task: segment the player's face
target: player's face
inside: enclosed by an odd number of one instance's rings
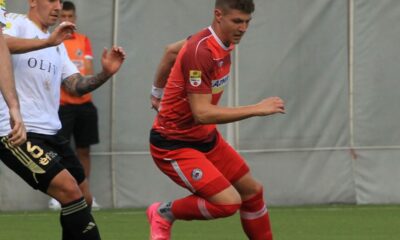
[[[234,9],[226,10],[222,10],[216,9],[216,16],[219,21],[224,40],[222,39],[224,42],[229,43],[238,44],[245,33],[247,29],[252,18],[251,14],[245,13],[239,10]],[[217,13],[218,10],[221,13]]]
[[[41,24],[47,27],[52,26],[57,23],[59,15],[61,11],[62,4],[60,0],[31,0],[31,5],[35,10],[39,18],[40,18]]]
[[[69,22],[76,23],[76,15],[74,10],[63,10],[61,11],[60,20],[62,22],[67,21]]]

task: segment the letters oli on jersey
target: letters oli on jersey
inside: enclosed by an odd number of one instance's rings
[[[29,58],[27,63],[28,67],[34,69],[38,69],[42,71],[45,71],[52,74],[53,75],[55,75],[57,71],[57,66],[51,62],[47,60],[39,59],[37,59],[33,57]]]
[[[200,86],[201,82],[201,78],[202,72],[198,70],[190,70],[189,73],[189,79],[190,83],[193,87],[197,87]]]

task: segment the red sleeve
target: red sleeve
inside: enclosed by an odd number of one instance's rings
[[[85,37],[85,45],[84,54],[85,58],[88,57],[93,58],[93,54],[90,40],[88,37]]]
[[[185,86],[188,93],[197,93],[212,94],[212,87],[211,80],[212,82],[213,63],[211,51],[206,47],[201,45],[193,48],[188,47],[187,51],[183,54],[181,65],[184,78],[185,82]]]

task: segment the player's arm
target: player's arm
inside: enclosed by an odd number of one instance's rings
[[[276,113],[284,113],[284,103],[279,97],[273,97],[264,99],[256,104],[246,106],[232,107],[224,107],[212,104],[212,82],[216,69],[212,60],[213,56],[207,47],[200,46],[195,49],[190,49],[182,56],[181,67],[186,86],[185,87],[188,96],[188,100],[190,105],[194,120],[200,124],[220,124],[233,122],[256,116],[264,116]],[[192,84],[195,80],[198,84]]]
[[[175,62],[177,56],[180,50],[186,41],[186,39],[170,44],[165,47],[164,53],[160,62],[157,68],[155,76],[153,83],[151,94],[151,100],[152,108],[157,109],[159,108],[160,101],[163,93],[163,88],[165,87],[168,77],[173,66]]]
[[[180,50],[186,41],[186,39],[170,44],[165,47],[164,53],[160,62],[157,68],[153,84],[156,87],[160,88],[164,88],[170,72],[175,62],[177,56]]]
[[[188,94],[188,97],[193,116],[196,122],[200,124],[220,124],[233,122],[252,117],[259,116],[265,116],[277,113],[285,113],[283,100],[278,97],[272,97],[264,99],[256,104],[246,106],[234,107],[223,107],[216,105],[211,104],[212,96],[211,94],[197,94]]]
[[[25,142],[26,140],[26,132],[25,128],[20,112],[20,107],[14,81],[12,64],[10,58],[10,54],[6,44],[0,26],[0,74],[0,90],[5,101],[9,109],[10,117],[10,122],[12,130],[9,134],[9,140],[12,145],[17,146]]]
[[[81,96],[92,91],[96,89],[106,82],[113,75],[119,70],[123,63],[125,58],[125,54],[124,50],[120,47],[114,47],[109,51],[105,48],[102,55],[102,66],[103,70],[99,73],[92,76],[84,77],[79,73],[74,74],[64,79],[63,84],[64,89],[73,95],[77,96]]]
[[[47,39],[28,39],[20,38],[12,36],[6,34],[4,35],[9,49],[12,54],[19,54],[37,50],[49,47],[56,46],[62,43],[63,41],[72,37],[72,34],[75,29],[75,24],[68,22],[63,22],[55,29]]]

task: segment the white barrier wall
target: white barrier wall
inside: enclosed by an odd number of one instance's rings
[[[400,112],[397,107],[400,100],[399,88],[400,64],[400,2],[396,0],[255,0],[256,10],[248,32],[236,52],[235,61],[238,67],[233,69],[236,74],[233,79],[238,86],[238,96],[228,89],[221,104],[236,102],[240,105],[252,104],[268,96],[281,96],[286,102],[287,114],[269,117],[248,119],[239,123],[237,128],[219,127],[249,162],[255,176],[264,184],[266,198],[270,205],[286,205],[340,203],[399,203],[400,159]],[[95,56],[96,70],[100,70],[99,58],[103,47],[110,47],[114,41],[124,47],[129,55],[125,64],[115,79],[94,93],[94,100],[99,110],[101,143],[93,147],[92,190],[98,202],[105,207],[142,207],[156,200],[165,200],[186,195],[186,191],[177,187],[157,169],[148,153],[148,133],[155,113],[150,109],[149,92],[155,70],[166,44],[185,38],[211,23],[214,0],[115,0],[75,1],[78,9],[78,30],[87,34],[92,40]],[[29,209],[41,209],[47,207],[47,197],[30,189],[7,168],[0,163],[0,210]],[[26,12],[26,1],[8,1],[9,11]]]

